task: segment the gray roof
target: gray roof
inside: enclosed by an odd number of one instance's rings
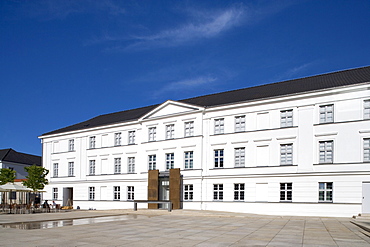
[[[0,161],[10,162],[15,163],[30,165],[37,164],[35,165],[41,166],[41,156],[39,156],[28,154],[18,152],[10,148],[11,149],[4,149],[0,150]]]
[[[211,107],[228,104],[262,99],[320,90],[338,87],[370,82],[370,66],[363,67],[313,76],[257,86],[202,96],[181,100],[178,101],[181,102],[204,107]],[[152,105],[144,107],[113,113],[98,116],[83,122],[53,131],[43,134],[42,136],[72,131],[85,129],[112,124],[136,120],[160,105]]]

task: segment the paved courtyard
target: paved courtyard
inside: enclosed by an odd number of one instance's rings
[[[0,214],[0,224],[16,222],[32,222],[42,220],[54,220],[98,217],[102,222],[79,221],[82,224],[61,226],[60,222],[49,224],[49,228],[28,230],[0,226],[0,246],[7,246],[346,246],[370,246],[370,238],[363,233],[367,233],[350,222],[351,218],[337,218],[269,216],[220,212],[213,212],[178,210],[171,212],[163,210],[140,210],[136,212],[129,210],[115,210],[111,211],[77,211],[58,213],[19,215]],[[110,219],[101,216],[111,216],[117,220],[104,222],[104,219]]]

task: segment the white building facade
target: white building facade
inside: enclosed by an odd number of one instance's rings
[[[181,209],[212,210],[281,215],[336,216],[350,216],[370,211],[370,67],[354,69],[205,96],[178,101],[167,101],[162,104],[99,116],[78,124],[41,135],[43,150],[43,166],[49,170],[49,181],[44,198],[65,205],[72,200],[74,207],[104,209],[133,208],[133,200],[148,200],[148,170],[159,170],[158,200],[169,200],[168,170],[179,167],[181,176]]]

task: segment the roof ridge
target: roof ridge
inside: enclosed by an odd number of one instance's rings
[[[365,68],[370,67],[370,65],[367,65],[367,66],[352,68],[353,69],[338,70],[330,72],[327,72],[323,74],[318,74],[302,77],[286,80],[279,81],[275,82],[260,84],[262,85],[257,85],[249,87],[245,87],[237,89],[230,90],[226,91],[218,92],[210,94],[203,95],[190,98],[178,100],[179,101],[183,101],[195,99],[202,97],[214,95],[218,94],[234,92],[239,90],[248,89],[255,89],[261,87],[279,84],[280,83],[285,83],[297,80],[301,80],[305,79],[310,78],[320,77],[329,75],[339,73],[356,70]]]

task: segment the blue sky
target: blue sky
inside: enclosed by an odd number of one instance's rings
[[[224,91],[369,65],[370,45],[370,0],[343,1],[339,0],[311,1],[170,1],[160,0],[156,1],[72,0],[39,1],[1,0],[0,5],[0,98],[1,107],[0,136],[0,149],[9,148],[32,154],[41,155],[41,144],[37,137],[44,133],[74,124],[99,115],[160,103],[169,99],[176,100]]]

